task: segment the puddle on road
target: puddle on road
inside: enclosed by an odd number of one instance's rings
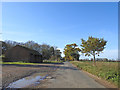
[[[38,73],[36,74],[35,74],[31,76],[26,77],[18,80],[14,82],[9,84],[7,87],[8,88],[23,88],[29,86],[33,84],[36,85],[40,83],[40,80],[44,80],[48,75],[44,75],[44,77],[42,74]]]

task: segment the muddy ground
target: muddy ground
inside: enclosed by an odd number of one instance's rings
[[[28,76],[29,76],[35,73],[47,74],[51,74],[56,71],[57,65],[53,64],[41,64],[39,65],[3,65],[2,68],[2,88],[5,88],[6,87],[11,83],[15,81],[25,77]]]

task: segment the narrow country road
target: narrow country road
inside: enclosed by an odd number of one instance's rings
[[[106,88],[95,81],[95,80],[91,78],[83,72],[82,71],[77,69],[78,68],[73,67],[71,63],[67,62],[65,62],[64,65],[59,68],[58,69],[53,75],[53,77],[52,75],[53,79],[49,79],[48,81],[47,88]]]

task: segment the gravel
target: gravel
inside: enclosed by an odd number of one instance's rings
[[[2,88],[5,88],[6,87],[11,83],[15,81],[23,78],[27,76],[29,76],[35,73],[44,73],[42,74],[46,73],[49,74],[55,71],[56,70],[55,65],[42,65],[38,66],[40,65],[34,66],[36,65],[29,65],[31,66],[27,65],[22,65],[24,66],[20,65],[21,66],[17,65],[3,65],[2,68]]]

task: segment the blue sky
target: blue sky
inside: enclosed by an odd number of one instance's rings
[[[51,2],[46,3],[42,2],[35,2],[37,3],[31,2],[20,2],[16,3],[14,2],[11,2],[7,3],[3,3],[2,6],[2,33],[2,39],[5,40],[11,40],[21,42],[25,42],[29,40],[32,40],[40,44],[45,43],[56,46],[63,51],[64,48],[66,44],[77,43],[79,46],[81,43],[81,38],[87,40],[88,36],[98,37],[99,38],[103,38],[108,41],[106,47],[105,51],[98,57],[106,57],[112,59],[117,59],[118,57],[118,4],[117,2],[113,2],[109,3],[105,2],[101,3],[93,2],[86,3],[82,2],[57,2],[59,3]],[[83,56],[81,56],[81,58],[86,58]]]

